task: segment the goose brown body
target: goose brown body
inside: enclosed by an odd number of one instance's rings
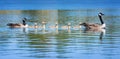
[[[7,26],[14,28],[24,27],[28,27],[27,23],[26,25],[26,20],[28,19],[25,18],[21,21],[24,23],[8,23]]]
[[[23,24],[15,23],[8,23],[7,26],[12,27],[21,27],[22,25]]]
[[[91,29],[97,29],[95,30],[100,29],[105,29],[106,26],[102,19],[102,15],[105,15],[101,13],[98,14],[98,15],[101,22],[101,24],[93,23],[86,23],[86,22],[79,24],[82,25],[88,30]]]

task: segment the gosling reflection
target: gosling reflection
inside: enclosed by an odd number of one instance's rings
[[[67,33],[71,33],[71,30],[70,29],[66,30],[69,32]]]

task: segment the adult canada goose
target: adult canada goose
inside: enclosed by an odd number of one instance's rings
[[[22,22],[24,23],[20,24],[22,23],[8,23],[7,26],[14,28],[27,27],[29,26],[26,24],[26,20],[28,19],[24,18],[23,18]]]
[[[100,12],[98,15],[99,19],[101,23],[102,24],[98,24],[94,23],[95,24],[88,23],[83,23],[80,25],[83,25],[87,30],[92,29],[105,29],[106,26],[102,18],[102,17],[104,14]]]

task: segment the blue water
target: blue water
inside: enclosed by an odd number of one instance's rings
[[[80,59],[78,58],[85,59],[116,59],[120,58],[120,34],[120,18],[119,9],[81,9],[77,10],[1,10],[0,13],[0,55],[0,59],[43,59]],[[95,23],[99,23],[99,19],[97,15],[98,13],[98,11],[100,11],[104,13],[103,20],[105,21],[106,25],[106,30],[102,31],[86,31],[79,29],[72,29],[68,30],[64,29],[60,29],[62,25],[63,26],[66,25],[69,21],[73,27],[79,24],[79,22],[86,22]],[[41,25],[41,21],[45,21],[47,22],[46,26],[46,30],[42,30],[41,28],[36,29],[34,28],[10,28],[6,26],[6,24],[11,22],[16,23],[21,23],[21,19],[25,16],[28,20],[27,24],[30,25],[34,25],[35,21],[40,27]],[[56,21],[57,21],[59,25],[60,25],[58,30],[52,30],[48,27],[54,25]]]
[[[103,0],[105,1],[99,0],[16,0],[12,1],[6,0],[0,0],[1,9],[0,7],[0,9],[3,10],[34,10],[47,9],[51,10],[52,8],[52,10],[57,9],[82,9],[80,8],[84,9],[99,8],[101,9],[106,8],[119,8],[120,2],[119,0]]]

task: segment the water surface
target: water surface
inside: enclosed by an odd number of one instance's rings
[[[10,59],[8,58],[17,59],[79,59],[77,58],[86,59],[110,59],[116,59],[120,57],[120,33],[120,13],[119,9],[83,9],[79,10],[1,10],[0,13],[0,59]],[[83,22],[100,23],[98,16],[97,17],[98,12],[102,12],[106,15],[103,16],[103,18],[107,26],[106,27],[105,33],[101,32],[93,31],[89,31],[85,32],[84,30],[78,29],[74,29],[68,30],[64,29],[60,29],[60,27],[66,25],[70,22],[73,27],[79,24],[79,22]],[[46,21],[47,22],[46,26],[46,30],[42,30],[41,28],[36,29],[32,28],[10,28],[5,25],[10,22],[15,23],[22,23],[21,20],[24,16],[25,17],[29,20],[28,21],[27,23],[30,25],[34,25],[35,21],[40,27],[42,21]],[[49,26],[52,26],[56,23],[54,22],[58,22],[59,23],[59,27],[58,31],[49,28]]]

